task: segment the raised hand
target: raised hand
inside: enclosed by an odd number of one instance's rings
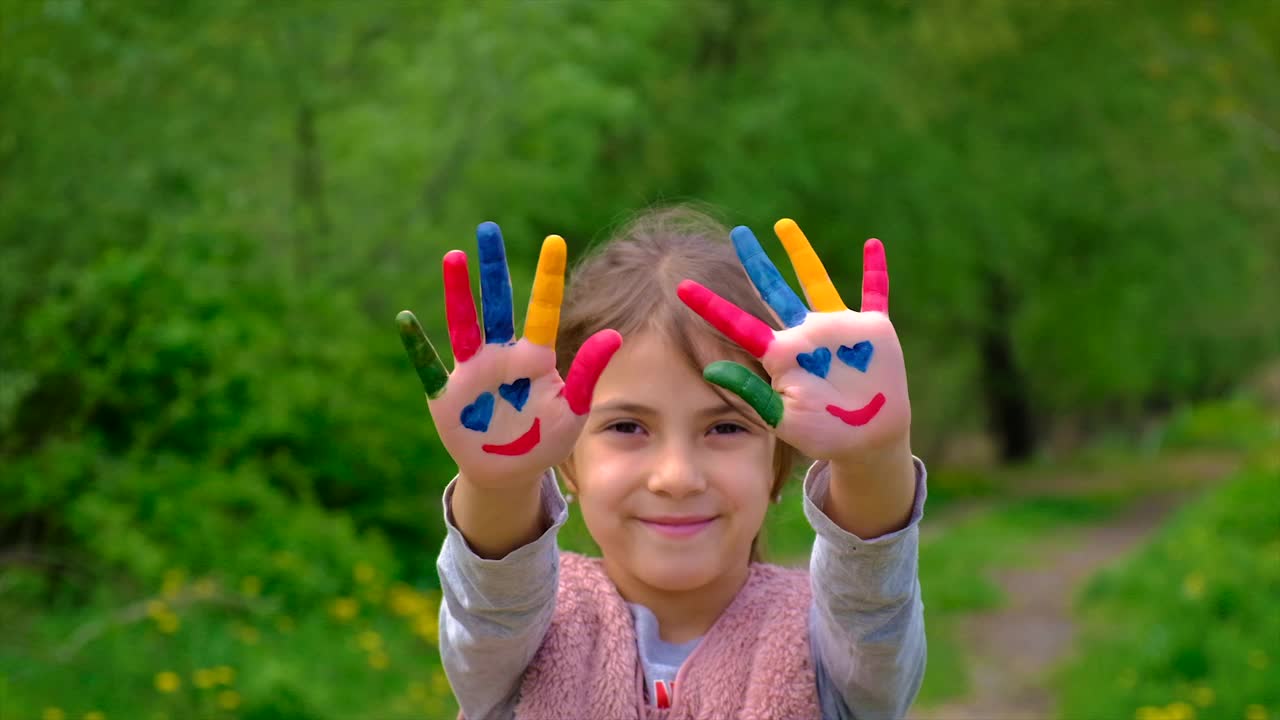
[[[814,459],[842,460],[895,445],[909,434],[910,410],[902,348],[888,316],[888,276],[881,241],[872,238],[865,243],[861,311],[848,310],[807,238],[790,218],[776,222],[775,229],[789,256],[809,301],[808,308],[787,284],[749,229],[740,225],[730,233],[738,256],[760,295],[787,327],[776,331],[696,282],[685,280],[678,286],[678,296],[694,311],[761,361],[773,383],[767,383],[742,365],[725,361],[713,363],[704,369],[704,378],[742,397],[776,432],[778,437]]]
[[[477,228],[484,330],[482,338],[471,288],[467,257],[460,249],[447,253],[443,261],[446,314],[455,367],[450,375],[415,317],[408,309],[397,316],[401,338],[426,392],[429,410],[441,439],[463,475],[478,486],[495,488],[531,478],[566,459],[582,430],[596,383],[622,339],[614,330],[602,330],[588,339],[578,353],[565,380],[558,375],[554,350],[564,283],[566,250],[563,238],[549,235],[542,245],[523,337],[514,341],[512,290],[502,235],[496,223],[484,222]]]

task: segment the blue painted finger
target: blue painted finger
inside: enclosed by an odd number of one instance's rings
[[[511,342],[514,332],[512,289],[501,231],[496,223],[486,221],[477,227],[477,239],[479,252],[483,323],[486,344],[505,344]]]
[[[774,311],[786,326],[795,327],[804,320],[808,310],[798,295],[791,289],[762,248],[759,242],[750,229],[744,226],[737,226],[731,232],[731,237],[739,258],[751,280],[764,300]]]

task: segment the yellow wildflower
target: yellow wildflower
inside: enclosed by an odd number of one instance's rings
[[[225,666],[219,666],[213,669],[218,683],[224,685],[230,685],[234,683],[236,676],[236,672],[232,667]]]
[[[82,720],[105,720],[105,716],[102,712],[96,711],[90,711],[85,713]]]
[[[1212,687],[1204,686],[1198,686],[1191,691],[1192,699],[1195,704],[1201,707],[1207,707],[1213,704],[1216,694]]]
[[[155,619],[158,629],[165,634],[174,634],[179,629],[180,621],[177,615],[167,611]]]
[[[377,573],[375,568],[364,562],[360,562],[355,567],[353,573],[357,582],[361,584],[367,584],[373,581]]]
[[[152,600],[146,603],[146,611],[148,616],[154,620],[169,612],[168,607],[164,602],[157,600]]]
[[[348,621],[355,617],[359,611],[359,603],[355,599],[347,597],[339,597],[334,600],[330,607],[330,612],[333,617],[343,622]]]
[[[425,598],[403,583],[398,583],[390,589],[390,601],[391,609],[398,615],[407,617],[424,611],[427,604]]]
[[[1260,649],[1254,649],[1249,652],[1248,659],[1248,663],[1250,667],[1257,670],[1261,670],[1266,668],[1269,660],[1266,654]]]
[[[168,598],[172,598],[178,595],[181,591],[185,580],[186,574],[184,570],[178,569],[170,569],[164,573],[162,588],[162,594]]]
[[[369,654],[368,659],[368,663],[374,670],[385,670],[389,664],[389,657],[383,652],[380,650]]]
[[[65,714],[62,709],[55,707],[48,707],[43,710],[42,715],[42,720],[65,720]]]
[[[1169,704],[1165,709],[1165,717],[1169,720],[1192,720],[1196,717],[1195,710],[1191,705],[1185,702],[1180,701]]]
[[[193,584],[194,593],[198,598],[207,599],[216,595],[218,591],[218,582],[212,578],[202,578]]]
[[[1268,712],[1264,706],[1257,704],[1250,704],[1246,709],[1245,716],[1246,720],[1268,720]]]
[[[420,682],[414,682],[409,685],[409,696],[416,701],[425,701],[428,697],[428,691],[426,685]]]
[[[164,671],[155,675],[154,684],[157,690],[163,693],[172,693],[177,691],[181,686],[181,680],[177,673],[169,671]]]
[[[233,710],[239,707],[241,703],[241,696],[235,690],[224,690],[219,693],[217,697],[217,702],[219,707],[225,710]]]
[[[433,615],[428,614],[418,615],[414,623],[414,632],[425,641],[433,645],[438,642],[438,619]]]
[[[432,690],[436,695],[444,697],[451,692],[447,677],[442,671],[432,675]]]
[[[1162,708],[1151,706],[1142,706],[1135,713],[1135,720],[1166,720],[1165,712]]]
[[[256,597],[261,593],[262,583],[258,577],[250,575],[242,578],[240,586],[242,594],[249,597]]]
[[[359,634],[358,639],[358,643],[362,649],[368,652],[374,652],[382,649],[383,642],[381,636],[376,632],[371,630],[367,630]]]
[[[1184,595],[1193,600],[1198,599],[1203,595],[1205,580],[1203,574],[1198,571],[1194,571],[1184,578],[1182,587]]]
[[[1217,24],[1213,16],[1204,10],[1198,10],[1188,16],[1186,21],[1188,30],[1193,34],[1202,37],[1208,37],[1214,35],[1217,30]]]
[[[248,625],[242,624],[237,627],[236,632],[238,639],[246,645],[256,645],[260,640],[260,631],[256,628]]]
[[[204,689],[208,689],[214,687],[218,684],[218,675],[215,669],[197,669],[193,676],[193,683],[197,688]]]

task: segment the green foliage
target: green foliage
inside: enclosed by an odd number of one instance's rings
[[[27,715],[83,677],[104,708],[198,716],[152,682],[179,640],[191,650],[182,677],[218,662],[242,667],[242,717],[353,717],[396,710],[403,686],[325,681],[349,667],[329,660],[326,614],[307,610],[349,592],[352,564],[367,563],[386,579],[428,589],[442,532],[438,497],[454,468],[435,437],[391,319],[410,306],[443,345],[439,258],[487,218],[504,225],[518,304],[526,297],[541,237],[558,231],[577,255],[635,208],[686,197],[714,203],[729,221],[761,228],[788,214],[809,232],[846,299],[856,295],[862,237],[884,237],[894,278],[894,313],[910,365],[917,447],[935,447],[950,430],[982,422],[987,398],[977,336],[1008,337],[1038,418],[1121,425],[1143,411],[1214,396],[1280,348],[1271,310],[1280,305],[1280,255],[1274,86],[1280,13],[1263,0],[1212,7],[1180,1],[1153,8],[1076,0],[1039,3],[771,3],[760,0],[709,0],[693,3],[327,3],[0,0],[0,535],[0,626],[21,629],[22,644],[1,643],[0,685]],[[63,661],[55,650],[69,633],[146,601],[174,570],[230,586],[254,576],[268,609],[294,618],[293,639],[221,653],[239,620],[195,605],[173,637],[127,622]],[[809,542],[793,489],[767,532],[774,554],[794,558]],[[987,494],[982,481],[938,475],[939,500]],[[1195,443],[1218,420],[1182,417],[1169,432],[1170,443]],[[983,589],[960,582],[955,608],[987,602]],[[592,546],[578,520],[565,533],[568,548]],[[387,625],[388,647],[412,647],[409,636]],[[992,307],[992,284],[1008,287],[1008,307]]]
[[[1062,717],[1142,717],[1199,708],[1205,717],[1266,717],[1280,711],[1280,620],[1273,600],[1280,595],[1280,512],[1274,500],[1280,488],[1280,458],[1273,451],[1210,495],[1181,511],[1152,544],[1123,564],[1100,574],[1086,589],[1078,601],[1087,625],[1079,656],[1062,674]]]

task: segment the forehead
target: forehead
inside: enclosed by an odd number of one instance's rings
[[[593,399],[594,406],[615,402],[628,402],[662,408],[701,408],[706,406],[723,404],[724,400],[702,376],[679,346],[658,332],[648,332],[627,337],[622,347],[614,356],[599,380]]]

